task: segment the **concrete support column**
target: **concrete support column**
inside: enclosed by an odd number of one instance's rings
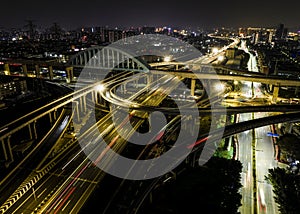
[[[66,67],[65,72],[66,70],[67,78],[67,82],[71,82],[72,81],[74,76],[73,75],[73,67]]]
[[[29,139],[32,140],[33,138],[31,127],[31,126],[32,125],[28,124],[29,135]]]
[[[38,78],[40,78],[40,69],[39,65],[35,65],[35,70],[37,79]]]
[[[27,77],[28,76],[28,72],[27,65],[26,64],[22,64],[22,68],[24,76]]]
[[[7,63],[5,63],[4,66],[4,71],[6,75],[11,75],[10,70],[9,64]]]
[[[10,140],[11,136],[8,136],[7,143],[7,145],[10,157],[11,162],[15,161],[14,160],[14,159],[11,146],[11,141]]]
[[[196,81],[197,80],[193,79],[191,81],[191,96],[194,96],[195,94],[195,85]]]
[[[126,92],[126,83],[122,83],[124,84],[120,85],[119,91],[123,94],[127,93]]]
[[[275,102],[276,104],[278,96],[279,92],[279,86],[274,86],[273,95],[272,99],[274,103]]]
[[[226,115],[226,125],[231,125],[231,115]]]
[[[55,121],[57,118],[57,109],[55,109],[53,113],[53,117]]]
[[[49,119],[51,126],[53,123],[53,121],[51,112],[49,112]]]
[[[2,139],[2,148],[4,157],[6,161],[8,161],[8,157],[5,145],[5,141],[6,140]]]
[[[83,106],[83,112],[85,113],[87,110],[87,106],[86,102],[87,98],[85,94],[82,98]]]
[[[34,120],[33,125],[34,138],[36,141],[37,137],[37,133],[36,126],[36,120],[35,122]]]
[[[154,75],[151,74],[147,75],[146,79],[147,77],[147,86],[149,86],[153,81],[153,76]]]
[[[98,96],[98,92],[97,91],[93,91],[95,92],[91,92],[94,94],[94,98],[95,104],[99,104]]]
[[[297,96],[299,92],[299,87],[298,85],[295,89],[295,96]]]
[[[91,93],[91,98],[94,103],[95,103],[95,94],[93,90]]]
[[[53,74],[53,67],[51,65],[48,67],[49,75],[49,79],[52,80],[53,80],[54,75]]]
[[[293,123],[288,122],[287,124],[286,122],[285,131],[287,133],[291,133],[293,128]]]
[[[73,101],[76,103],[75,112],[76,118],[78,123],[80,121],[79,108],[78,104],[79,106],[79,102],[77,101]]]
[[[80,111],[83,112],[83,97],[80,97],[79,99],[79,103]]]
[[[227,151],[230,151],[232,143],[232,140],[233,136],[230,136],[229,139],[227,149]]]

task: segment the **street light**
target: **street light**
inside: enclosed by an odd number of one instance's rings
[[[215,90],[219,92],[223,92],[225,89],[225,85],[222,83],[217,83],[217,85],[216,83],[214,87],[215,89]]]
[[[171,60],[171,56],[165,56],[164,58],[164,62],[170,62]]]
[[[222,55],[221,55],[219,56],[218,56],[217,60],[221,62],[222,61],[226,58]]]
[[[215,54],[219,52],[219,49],[217,48],[213,48],[212,51],[213,54]]]
[[[96,86],[95,89],[99,92],[103,92],[105,90],[105,86],[102,84],[100,84]]]

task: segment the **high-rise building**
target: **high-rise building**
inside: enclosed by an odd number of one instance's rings
[[[272,43],[273,37],[273,31],[269,31],[268,38],[268,43]]]
[[[277,28],[275,35],[276,39],[283,39],[284,37],[284,32],[285,34],[284,30],[285,32],[284,24],[279,24],[279,26]]]
[[[3,98],[13,95],[21,94],[22,93],[27,92],[27,87],[26,80],[20,80],[16,78],[16,79],[4,81],[3,80],[0,84],[0,99]]]

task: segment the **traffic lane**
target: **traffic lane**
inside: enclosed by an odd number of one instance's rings
[[[255,129],[257,130],[256,141],[256,155],[258,171],[258,178],[261,182],[262,181],[264,180],[264,176],[268,174],[268,170],[277,166],[276,161],[274,157],[274,143],[273,145],[272,137],[267,136],[267,133],[271,131],[269,126],[264,126],[266,127],[262,127]]]
[[[274,151],[273,142],[271,137],[267,137],[266,134],[270,129],[269,127],[262,127],[261,130],[264,130],[260,133],[264,133],[264,134],[263,136],[262,134],[260,139],[258,139],[256,150],[256,158],[257,162],[256,166],[257,170],[258,193],[259,194],[264,194],[263,198],[265,199],[263,200],[260,198],[263,196],[258,195],[258,203],[259,213],[278,213],[278,209],[276,204],[274,200],[274,195],[273,193],[272,186],[265,181],[265,176],[269,175],[268,174],[268,170],[273,168],[277,166],[276,160],[274,158]]]
[[[15,211],[22,210],[35,210],[39,205],[43,205],[44,204],[48,201],[49,197],[53,195],[60,186],[61,185],[62,185],[65,180],[69,176],[74,172],[72,167],[62,170],[62,166],[66,163],[62,161],[62,163],[58,164],[52,169],[40,180],[25,194],[28,194],[23,196],[18,202],[15,206],[19,208]],[[72,164],[77,165],[82,162],[83,157],[79,158],[77,158],[73,160]],[[63,159],[65,160],[67,156],[66,155]]]
[[[252,149],[252,132],[251,130],[247,130],[247,131],[237,134],[239,150],[239,159],[243,166],[242,172],[241,177],[242,175],[243,186],[241,190],[242,198],[242,206],[238,209],[243,213],[251,213],[253,201],[252,194],[253,185],[252,182],[252,152],[248,152],[253,150]],[[252,118],[252,114],[250,113],[246,113],[242,114],[239,114],[239,121],[241,122],[250,120]]]
[[[46,211],[47,209],[46,213],[52,213],[53,209],[55,214],[55,210],[59,210],[64,209],[64,204],[67,203],[72,203],[70,202],[66,202],[71,198],[75,196],[73,195],[81,195],[81,189],[77,188],[77,184],[78,180],[80,180],[92,183],[99,174],[100,173],[100,169],[94,166],[91,161],[87,158],[84,161],[79,164],[75,164],[74,166],[70,165],[69,164],[67,168],[71,169],[72,173],[66,180],[57,192],[58,193],[54,196],[56,197],[51,198],[51,203],[47,206]],[[101,141],[103,142],[97,144],[94,150],[92,156],[97,157],[99,151],[101,146],[107,146],[105,142]],[[96,161],[103,161],[101,156],[99,159],[99,155]],[[111,162],[106,159],[104,164],[108,164]],[[115,130],[114,132],[110,133],[111,135],[116,134]],[[100,152],[100,156],[102,155]],[[73,162],[70,163],[74,164]]]
[[[49,194],[53,193],[54,190],[57,189],[60,184],[62,180],[62,171],[59,175],[59,170],[56,170],[52,173],[48,175],[50,176],[45,176],[40,180],[18,200],[12,206],[8,211],[8,212],[13,213],[20,213],[25,211],[34,211],[36,207],[43,202]]]
[[[82,207],[83,206],[85,201],[89,198],[93,191],[97,186],[98,182],[100,182],[103,178],[105,174],[105,173],[100,170],[90,169],[92,170],[86,170],[83,176],[82,176],[76,180],[69,192],[71,194],[66,194],[59,205],[58,205],[54,211],[58,212],[59,213],[74,213],[74,211],[78,212]],[[84,177],[88,178],[89,179],[84,179]],[[93,180],[90,179],[93,178]]]
[[[14,169],[9,176],[6,177],[5,180],[9,179],[8,181],[1,185],[1,194],[2,196],[0,200],[2,205],[9,197],[17,188],[32,172],[39,163],[44,157],[43,155],[46,155],[53,145],[59,136],[58,132],[61,133],[61,129],[65,128],[69,119],[69,111],[65,110],[60,116],[60,120],[56,122],[57,127],[50,131],[44,139],[44,140],[39,143],[31,152],[28,156],[19,163],[19,167]]]
[[[274,196],[272,186],[266,182],[265,178],[268,174],[268,170],[273,168],[277,166],[277,163],[274,157],[274,147],[272,137],[267,136],[267,133],[271,131],[269,126],[264,126],[266,127],[261,127],[257,129],[257,141],[256,145],[257,175],[258,197],[257,195],[258,201],[258,205],[259,213],[278,213],[278,209],[276,204],[274,200]]]
[[[79,155],[75,158],[68,156],[68,153],[62,157],[59,161],[42,179],[35,184],[33,188],[36,189],[46,189],[41,196],[39,194],[39,198],[43,199],[47,198],[48,194],[52,193],[52,196],[56,190],[60,187],[65,180],[69,176],[74,172],[74,168],[84,161],[86,158],[84,154]],[[38,200],[37,199],[38,204],[34,203],[28,206],[30,207],[30,208],[34,210],[38,205],[42,203],[42,201]],[[66,162],[70,161],[70,158],[72,161],[69,166],[64,168],[63,166],[64,166]],[[25,203],[22,207],[26,207]],[[77,147],[78,149],[81,147]]]

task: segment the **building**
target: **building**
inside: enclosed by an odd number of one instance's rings
[[[252,38],[251,42],[254,44],[263,43],[267,43],[271,44],[273,42],[273,38],[276,31],[276,29],[270,28],[251,27],[247,27],[249,28],[239,28],[239,35],[243,37],[250,37]]]
[[[26,80],[19,80],[17,77],[16,79],[3,81],[3,79],[1,83],[0,84],[0,99],[3,99],[7,97],[12,96],[13,96],[28,92],[27,91],[27,85]]]
[[[235,57],[237,52],[237,48],[228,48],[225,53],[225,57],[228,59],[234,59]]]
[[[275,35],[276,39],[284,39],[286,38],[288,33],[288,29],[286,28],[284,28],[284,24],[279,24],[279,26],[277,27]]]

